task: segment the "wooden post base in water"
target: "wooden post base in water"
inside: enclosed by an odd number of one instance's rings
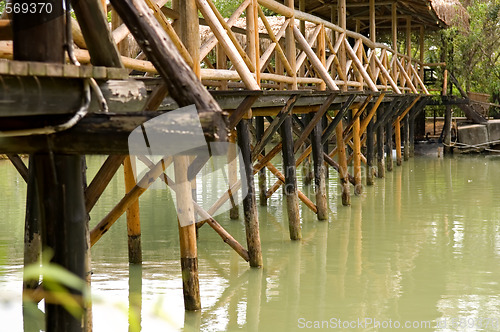
[[[246,179],[247,185],[247,194],[243,200],[244,216],[248,251],[250,260],[249,262],[251,267],[262,267],[263,263],[259,227],[258,215],[256,203],[254,180],[252,162],[252,154],[250,140],[250,135],[248,119],[242,119],[237,125],[238,142],[243,158],[243,165],[240,166],[241,177]]]
[[[297,188],[296,167],[294,152],[294,145],[292,131],[292,120],[291,115],[288,115],[282,124],[281,129],[283,160],[283,168],[285,176],[285,184],[283,188],[283,192],[286,198],[290,237],[291,240],[298,240],[302,238],[300,220],[299,204]]]
[[[129,263],[136,264],[142,264],[141,231],[139,204],[139,200],[138,199],[128,207],[126,213],[127,222],[128,244]],[[125,189],[126,193],[133,189],[136,184],[132,167],[132,162],[135,162],[135,157],[127,156],[124,161],[124,169]]]
[[[324,147],[321,142],[322,126],[322,121],[319,121],[314,128],[310,135],[311,139],[314,164],[314,173],[315,191],[317,211],[317,216],[318,220],[328,220],[328,207],[326,189],[326,168],[324,164]]]

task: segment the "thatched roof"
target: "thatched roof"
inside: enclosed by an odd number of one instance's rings
[[[398,14],[398,24],[400,27],[405,26],[407,17],[411,17],[412,25],[422,25],[428,30],[437,30],[455,24],[462,26],[468,26],[468,16],[465,9],[458,0],[375,0],[376,12],[377,30],[391,29],[391,7],[394,2],[397,2]],[[369,29],[369,0],[346,0],[347,4],[347,28],[354,31],[356,26],[356,22],[359,21],[362,31]],[[337,6],[337,0],[305,0],[306,5],[305,11],[328,20],[331,20],[332,6]],[[295,0],[296,8],[299,8],[299,0]]]

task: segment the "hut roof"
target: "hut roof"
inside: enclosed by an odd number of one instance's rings
[[[411,17],[412,25],[423,26],[427,29],[435,30],[447,27],[454,24],[464,27],[468,27],[468,20],[469,18],[465,9],[458,0],[375,0],[376,14],[377,30],[391,29],[391,5],[397,2],[398,22],[398,26],[405,26],[407,18]],[[361,31],[369,29],[369,0],[346,0],[347,8],[347,29],[355,31],[357,21],[359,22]],[[338,0],[305,0],[305,11],[312,14],[319,16],[330,21],[332,10],[332,5],[335,9]],[[295,0],[296,8],[299,8],[299,0]]]

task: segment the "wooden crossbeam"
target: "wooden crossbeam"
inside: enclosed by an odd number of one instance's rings
[[[8,154],[7,156],[13,165],[22,177],[27,184],[28,181],[28,169],[27,167],[19,156],[20,155],[14,154]]]

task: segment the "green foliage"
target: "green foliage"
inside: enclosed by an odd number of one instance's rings
[[[477,0],[472,2],[467,8],[470,18],[470,27],[469,31],[461,31],[457,28],[453,28],[446,30],[441,34],[448,54],[446,61],[448,66],[453,72],[467,91],[488,93],[499,96],[500,80],[500,0],[479,1]]]

